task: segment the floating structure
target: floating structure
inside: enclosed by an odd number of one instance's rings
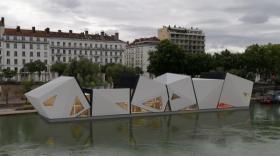
[[[128,117],[142,115],[147,115],[168,114],[182,112],[188,112],[211,111],[235,108],[243,108],[249,106],[253,86],[253,82],[239,77],[229,73],[227,73],[224,80],[216,79],[191,78],[190,76],[178,74],[167,73],[153,79],[149,79],[144,77],[140,77],[135,89],[124,88],[122,89],[92,89],[90,94],[83,92],[75,78],[71,77],[62,76],[51,81],[25,94],[28,99],[38,112],[44,117],[51,120],[55,119],[67,119],[71,120],[83,118],[88,118],[92,119],[106,117],[114,118],[117,117]]]

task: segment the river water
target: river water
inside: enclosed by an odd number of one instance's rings
[[[88,121],[61,123],[49,123],[36,114],[8,116],[0,117],[0,156],[7,156],[11,155],[22,156],[86,156],[90,155],[103,156],[111,155],[116,156],[136,155],[143,156],[152,155],[169,156],[174,155],[178,156],[182,155],[199,156],[254,156],[259,155],[276,156],[280,156],[280,105],[264,105],[254,104],[247,110],[216,112],[185,114],[168,116],[148,117],[141,117],[130,119],[113,119],[93,121]]]

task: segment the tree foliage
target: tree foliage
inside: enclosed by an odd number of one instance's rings
[[[180,73],[184,73],[185,67],[185,63],[186,55],[181,48],[167,40],[163,40],[157,46],[155,51],[150,53],[149,62],[150,60],[150,66],[148,66],[148,72],[155,74],[156,76],[167,72]]]
[[[157,75],[162,74],[168,72],[178,73],[182,73],[194,76],[203,73],[201,72],[216,71],[230,72],[232,73],[253,80],[256,75],[260,75],[262,79],[266,81],[276,75],[280,76],[280,44],[275,44],[259,45],[255,44],[247,47],[244,53],[232,53],[227,49],[219,53],[210,54],[202,53],[197,53],[193,54],[189,53],[183,54],[180,49],[171,43],[167,41],[161,41],[157,48],[155,52],[150,53],[150,64],[148,68],[150,73]]]

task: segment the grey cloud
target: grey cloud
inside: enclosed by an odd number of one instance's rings
[[[53,30],[61,29],[65,31],[69,29],[79,32],[87,29],[91,32],[99,32],[102,30],[109,32],[119,31],[121,40],[127,40],[131,41],[136,38],[153,36],[157,36],[157,29],[163,25],[173,25],[191,27],[199,27],[205,31],[207,40],[206,41],[207,49],[214,49],[230,47],[245,47],[253,43],[265,43],[270,42],[275,43],[280,42],[279,36],[280,32],[277,20],[272,24],[270,19],[276,18],[280,18],[280,1],[272,0],[224,0],[222,4],[220,0],[173,0],[171,1],[153,0],[93,0],[14,0],[12,1],[0,1],[0,15],[5,16],[7,20],[7,25],[14,27],[17,25],[21,25],[30,27],[34,25],[39,28],[49,27]],[[26,14],[23,10],[30,10]],[[9,11],[15,8],[18,10]],[[23,3],[28,5],[22,5]]]
[[[241,21],[245,23],[258,24],[265,23],[269,20],[269,16],[268,16],[264,14],[248,14],[244,16],[239,19]]]

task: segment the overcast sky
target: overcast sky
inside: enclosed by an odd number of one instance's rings
[[[102,30],[109,32],[119,31],[121,40],[127,41],[131,41],[136,38],[145,37],[156,36],[158,28],[164,25],[174,25],[188,27],[197,27],[205,31],[206,37],[206,52],[212,52],[227,48],[231,50],[242,52],[244,48],[249,45],[255,43],[263,44],[268,43],[280,43],[280,0],[0,0],[0,15],[6,18],[6,27],[10,27],[15,28],[18,24],[23,28],[30,28],[34,26],[39,29],[43,29],[49,27],[54,31],[60,29],[63,31],[73,30],[77,32],[88,30],[92,33],[100,32]]]

